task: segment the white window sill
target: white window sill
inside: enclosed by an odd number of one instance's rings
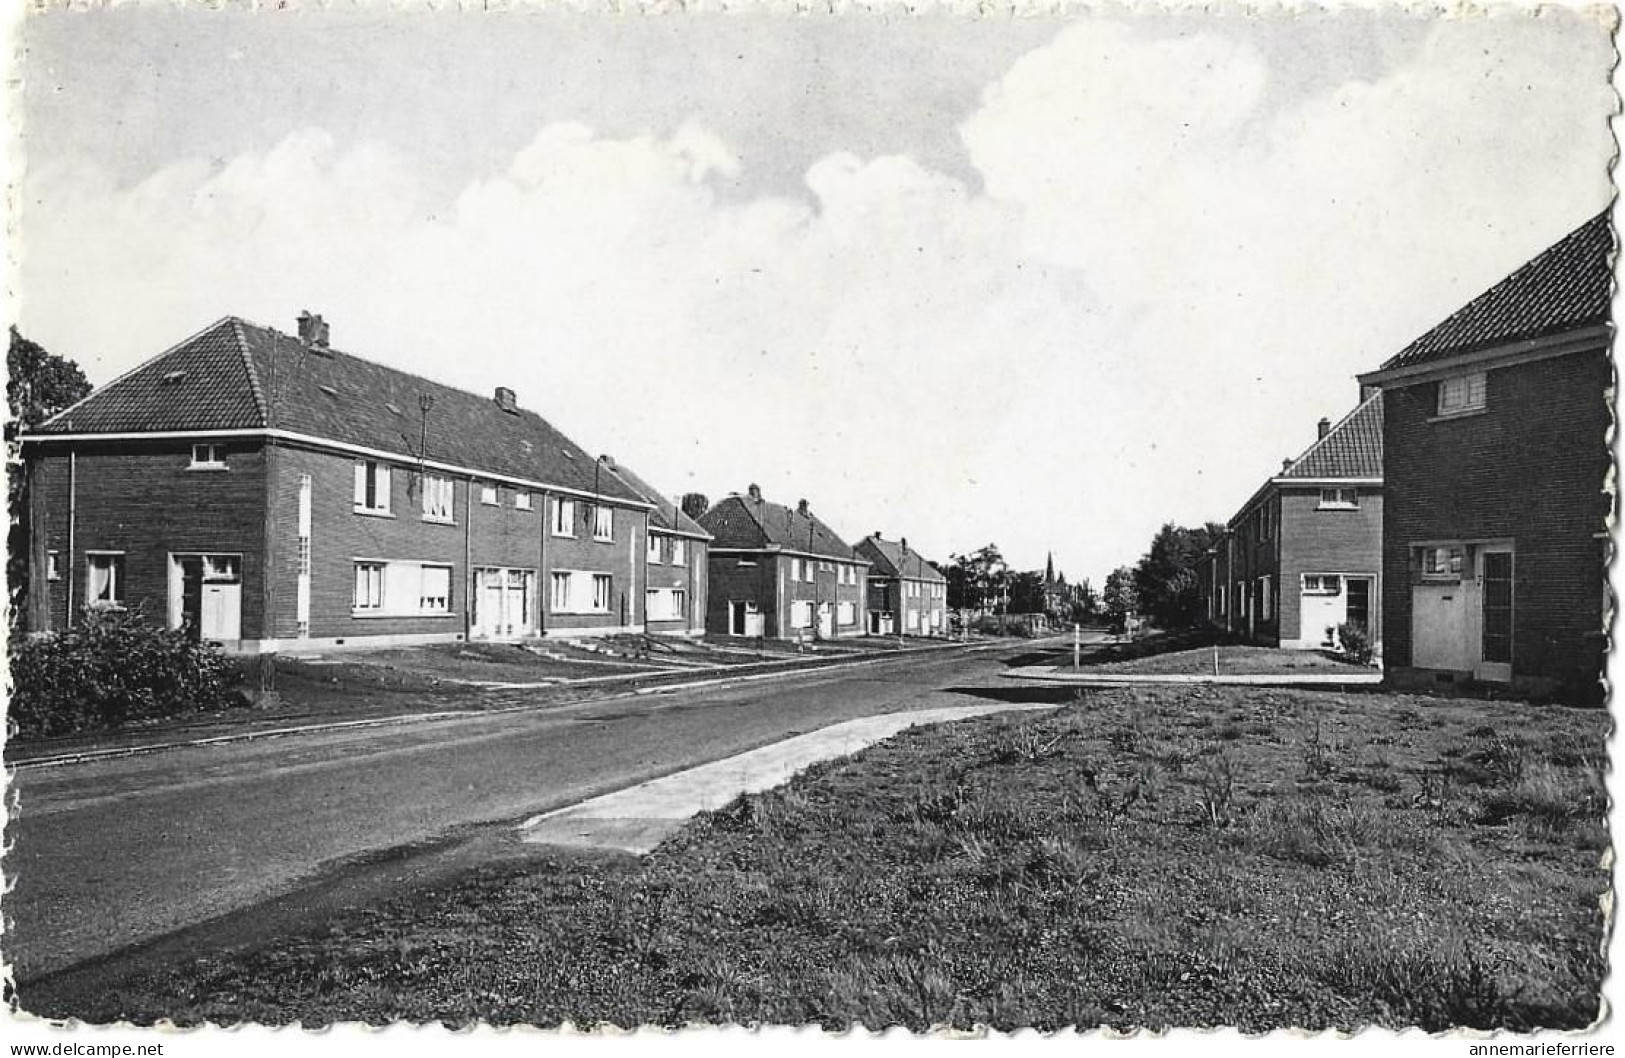
[[[399,619],[444,618],[460,616],[450,611],[411,611],[397,612],[369,609],[352,609],[351,613],[353,619]]]
[[[393,513],[386,509],[378,509],[362,507],[357,506],[352,508],[355,514],[369,517],[386,518],[392,519],[396,517]]]
[[[126,611],[126,607],[123,603],[95,602],[88,602],[85,604],[87,609],[99,611],[122,612]]]
[[[1316,509],[1318,511],[1356,511],[1360,510],[1359,504],[1319,504]]]
[[[496,500],[489,500],[481,499],[481,505],[487,507],[501,507],[500,502]]]
[[[600,536],[595,534],[592,538],[595,542],[608,543],[614,543],[615,541],[612,536]]]
[[[426,515],[422,517],[421,521],[425,523],[454,526],[458,523],[452,518],[448,518],[432,517]]]
[[[1456,411],[1439,413],[1427,419],[1427,423],[1433,423],[1474,417],[1487,413],[1487,407],[1478,407]]]
[[[224,472],[230,469],[225,463],[218,463],[216,464],[190,464],[187,468],[188,471],[207,472]]]
[[[612,612],[608,609],[598,610],[579,610],[557,609],[556,608],[549,611],[552,616],[568,616],[597,617],[610,616]]]
[[[551,536],[558,539],[576,539],[575,533],[566,533],[553,530]]]

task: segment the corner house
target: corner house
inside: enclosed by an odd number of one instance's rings
[[[488,399],[331,349],[321,317],[303,314],[297,338],[235,318],[225,318],[107,385],[24,436],[32,521],[31,583],[48,589],[31,593],[27,623],[34,631],[62,627],[90,608],[138,608],[159,621],[238,651],[603,633],[644,628],[650,501],[617,473],[607,457],[594,458],[500,387]]]

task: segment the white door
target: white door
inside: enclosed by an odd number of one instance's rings
[[[1299,640],[1304,646],[1336,645],[1336,628],[1346,620],[1346,599],[1342,578],[1335,575],[1309,575],[1301,591]]]
[[[481,569],[476,572],[476,612],[475,633],[483,637],[496,637],[502,635],[504,600],[504,587],[503,570]]]
[[[1460,671],[1473,667],[1467,649],[1469,585],[1464,581],[1445,581],[1436,583],[1422,582],[1412,587],[1412,664],[1417,667]]]
[[[834,637],[835,630],[833,608],[829,603],[820,603],[818,609],[818,624],[820,637],[826,639]]]
[[[201,613],[201,638],[206,641],[235,641],[240,639],[241,583],[205,583],[202,588]]]

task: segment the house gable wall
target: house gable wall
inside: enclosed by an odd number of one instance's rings
[[[1358,487],[1358,509],[1320,509],[1320,488],[1281,487],[1280,627],[1283,640],[1318,641],[1321,631],[1301,629],[1301,576],[1306,573],[1351,573],[1378,576],[1381,565],[1384,490],[1379,486]],[[1378,597],[1380,582],[1373,584],[1373,615],[1379,626],[1372,630],[1374,639],[1381,639]]]
[[[1515,542],[1513,676],[1587,685],[1598,677],[1605,649],[1602,612],[1607,497],[1602,491],[1610,460],[1605,440],[1610,418],[1605,394],[1613,382],[1604,344],[1591,351],[1494,369],[1487,373],[1484,412],[1436,422],[1437,382],[1393,386],[1385,392],[1386,502],[1383,551],[1385,650],[1390,668],[1411,664],[1411,544],[1421,541],[1509,539]]]

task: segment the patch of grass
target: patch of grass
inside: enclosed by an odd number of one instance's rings
[[[1245,645],[1222,645],[1202,647],[1122,660],[1109,660],[1089,666],[1090,672],[1159,675],[1214,675],[1215,656],[1218,663],[1218,673],[1226,675],[1256,675],[1355,674],[1372,672],[1370,668],[1326,652],[1307,650],[1291,650]]]
[[[1137,688],[1096,692],[1076,708],[909,730],[854,757],[817,766],[776,791],[742,798],[700,817],[645,858],[560,856],[477,871],[460,880],[240,955],[188,961],[93,998],[20,993],[24,1009],[55,1017],[327,1023],[336,1020],[679,1025],[695,1021],[851,1026],[1146,1027],[1236,1025],[1249,1032],[1282,1027],[1579,1028],[1597,1017],[1603,971],[1606,817],[1602,772],[1606,713],[1514,704],[1233,688]],[[1188,723],[1193,709],[1269,735],[1227,739]],[[1304,777],[1309,760],[1326,760],[1325,776]]]

